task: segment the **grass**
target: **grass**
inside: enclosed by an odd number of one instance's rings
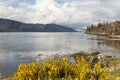
[[[120,80],[120,78],[116,79],[114,78],[119,77],[120,77],[120,70],[113,70],[115,71],[111,71],[109,72],[110,80]],[[109,68],[112,66],[114,66],[118,64],[120,64],[120,58],[106,58],[106,60],[107,60],[109,64]]]
[[[120,77],[120,70],[115,70],[109,73],[110,75],[110,80],[114,80],[116,77]],[[119,80],[120,80],[120,79],[119,78]]]
[[[120,58],[106,58],[107,62],[108,60],[109,66],[111,66],[115,65],[120,64]]]

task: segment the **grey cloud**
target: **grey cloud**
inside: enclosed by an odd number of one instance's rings
[[[87,23],[86,24],[90,23],[94,23],[100,21],[98,20],[104,21],[108,21],[119,20],[120,18],[120,4],[119,6],[120,1],[118,0],[78,0],[74,1],[72,0],[68,2],[67,0],[64,3],[60,4],[58,3],[54,0],[36,0],[36,4],[32,5],[29,4],[24,2],[20,2],[19,5],[20,5],[19,8],[12,7],[6,5],[8,4],[17,3],[15,2],[19,0],[5,0],[8,2],[6,3],[0,0],[0,17],[5,18],[13,19],[16,20],[25,22],[40,23],[45,24],[49,23],[66,24]]]

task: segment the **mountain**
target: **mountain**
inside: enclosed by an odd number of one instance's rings
[[[86,29],[78,28],[74,28],[75,31],[80,32],[85,32]]]
[[[92,23],[92,25],[87,27],[86,32],[86,33],[93,34],[100,34],[109,35],[113,34],[116,35],[120,35],[120,21],[114,21],[116,22],[106,23],[98,23],[97,25],[93,25]]]
[[[44,24],[46,25],[42,24],[34,24],[24,23],[12,20],[6,19],[4,19],[0,18],[0,32],[74,32],[76,31],[71,28],[65,27],[60,25],[54,24]]]

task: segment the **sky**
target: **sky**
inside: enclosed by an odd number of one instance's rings
[[[81,26],[86,26],[89,24],[101,22],[107,22],[105,21],[111,22],[116,20],[120,20],[120,0],[0,0],[0,18],[10,19],[19,21],[27,23],[34,23],[47,24],[52,23],[64,25]]]

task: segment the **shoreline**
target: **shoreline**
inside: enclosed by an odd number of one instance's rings
[[[96,35],[101,36],[106,36],[106,39],[104,40],[120,40],[120,35],[114,35],[110,34],[112,35],[105,33],[98,33],[90,32],[88,33],[88,32],[84,34]]]
[[[120,35],[109,35],[108,38],[108,40],[120,40]]]
[[[96,35],[104,36],[108,36],[110,34],[103,33],[99,33],[91,32],[87,32],[84,34]]]

